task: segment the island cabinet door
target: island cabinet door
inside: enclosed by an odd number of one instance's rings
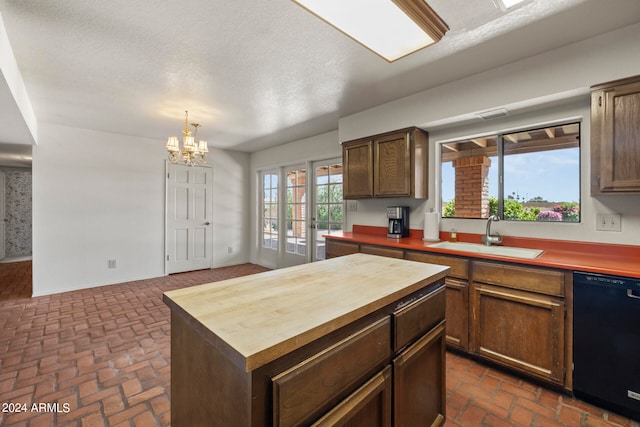
[[[389,366],[376,375],[368,382],[311,426],[316,427],[343,426],[350,427],[390,427],[392,420],[391,416],[392,410],[392,368]]]
[[[390,318],[387,316],[272,378],[273,388],[273,427],[283,427],[309,425],[331,411],[345,399],[366,383],[391,360],[391,341]],[[374,395],[376,391],[368,391]]]
[[[443,321],[405,350],[393,361],[394,377],[394,426],[443,426],[446,418],[445,364],[445,321]]]

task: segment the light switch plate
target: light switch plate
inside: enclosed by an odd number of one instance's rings
[[[621,232],[621,215],[617,213],[610,213],[606,214],[596,214],[596,231],[608,231]]]

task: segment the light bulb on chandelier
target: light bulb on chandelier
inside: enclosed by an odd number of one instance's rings
[[[182,163],[188,166],[198,166],[206,164],[206,158],[208,151],[207,141],[201,140],[196,143],[196,136],[198,128],[202,126],[196,122],[191,124],[194,128],[194,132],[189,131],[188,125],[188,111],[185,111],[185,123],[183,133],[183,147],[181,148],[177,137],[173,136],[169,137],[166,145],[168,152],[169,161],[175,164]]]

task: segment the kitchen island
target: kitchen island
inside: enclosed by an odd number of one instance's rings
[[[164,293],[164,301],[171,309],[171,417],[173,427],[201,425],[248,426],[331,425],[345,420],[355,425],[440,425],[445,420],[445,303],[444,280],[449,271],[448,267],[362,254],[348,256]]]

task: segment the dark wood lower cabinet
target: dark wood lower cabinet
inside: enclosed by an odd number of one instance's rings
[[[360,246],[360,252],[373,255],[383,256],[392,258],[404,259],[404,251],[403,249],[383,247],[379,246],[362,244]]]
[[[356,427],[390,427],[392,424],[392,368],[389,366],[376,375],[364,385],[311,426],[318,427],[333,426]]]
[[[446,289],[446,344],[451,348],[502,366],[522,374],[568,390],[572,390],[572,297],[573,287],[571,271],[506,262],[493,261],[405,249],[404,256],[406,260],[449,266],[451,270],[445,281]],[[365,250],[369,253],[398,257],[400,249],[353,242],[327,240],[327,253],[338,255],[345,250]]]
[[[565,380],[565,332],[564,323],[565,303],[561,298],[502,287],[475,283],[474,287],[473,304],[473,326],[472,349],[474,353],[482,357],[552,383],[563,385]]]
[[[446,280],[446,315],[447,323],[446,334],[447,344],[462,351],[469,351],[469,284],[467,280],[462,280],[448,277]]]
[[[291,426],[308,425],[332,408],[340,398],[346,396],[362,381],[388,363],[391,356],[391,318],[387,316],[382,319],[349,336],[343,340],[323,350],[279,374],[273,378],[273,398],[274,426],[286,427]]]
[[[394,426],[438,426],[444,424],[446,417],[445,360],[445,321],[442,321],[439,325],[406,349],[393,361],[394,371]]]

